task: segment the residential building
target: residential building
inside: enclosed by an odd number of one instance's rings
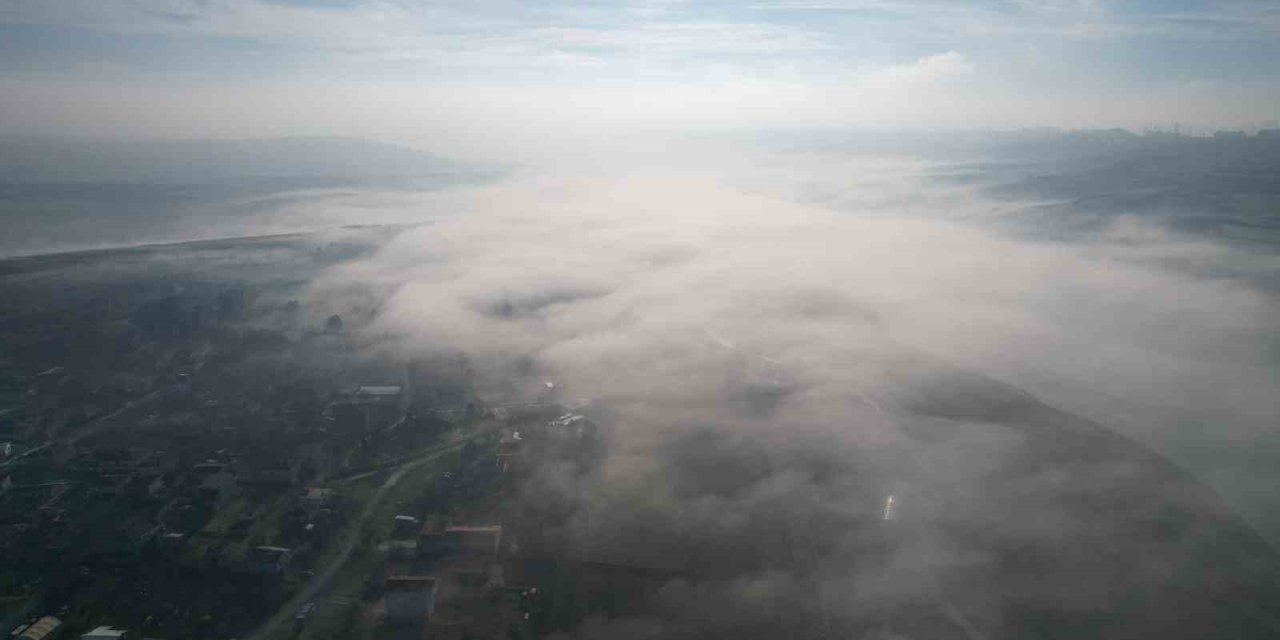
[[[51,640],[56,634],[62,623],[58,618],[50,616],[46,616],[33,623],[16,631],[13,637],[19,640]]]
[[[133,636],[129,631],[108,626],[100,626],[81,636],[81,640],[130,640]]]
[[[434,612],[436,584],[435,578],[428,576],[393,576],[386,578],[384,585],[386,611],[385,624],[392,626],[416,625],[425,623]]]

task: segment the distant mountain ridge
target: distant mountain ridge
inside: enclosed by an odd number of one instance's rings
[[[504,167],[457,162],[407,147],[353,138],[284,138],[245,140],[145,140],[27,137],[0,137],[0,219],[7,233],[0,235],[0,255],[21,255],[218,238],[309,231],[347,223],[396,224],[415,221],[415,209],[371,208],[353,212],[324,199],[335,190],[412,193],[483,183],[503,175]]]
[[[38,137],[0,137],[0,183],[76,183],[80,182],[123,183],[206,184],[266,178],[330,178],[339,179],[400,178],[458,172],[477,169],[408,147],[355,138],[331,137],[302,137],[234,140],[147,140]]]

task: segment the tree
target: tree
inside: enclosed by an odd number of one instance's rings
[[[468,441],[461,449],[459,453],[460,459],[465,463],[474,460],[479,454],[479,447],[472,441]]]

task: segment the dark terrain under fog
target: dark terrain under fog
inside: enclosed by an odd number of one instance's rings
[[[838,180],[801,185],[805,208],[684,183],[575,182],[477,186],[472,210],[441,211],[469,199],[400,204],[396,222],[300,232],[237,238],[9,258],[0,263],[0,592],[5,630],[37,615],[55,615],[75,633],[108,624],[160,638],[476,637],[1269,638],[1280,636],[1280,554],[1192,469],[1151,448],[1163,431],[1137,437],[1042,402],[1009,373],[976,370],[986,353],[961,349],[977,341],[1031,372],[1051,371],[1062,355],[1000,352],[1034,338],[1003,330],[1031,323],[1064,343],[1110,347],[1131,338],[1180,366],[1197,347],[1220,354],[1267,339],[1276,288],[1280,142],[1271,138],[1193,139],[1096,132],[988,136],[941,146],[912,180],[963,192],[960,221],[884,219],[885,208],[929,206],[927,185],[872,211]],[[1201,317],[1214,341],[1187,342],[1170,319],[1183,297],[1152,298],[1135,339],[1112,314],[1128,304],[1123,286],[1164,287],[1239,306]],[[1268,411],[1264,395],[1276,363],[1266,355],[1238,373],[1232,411],[1219,414],[1222,438],[1258,436],[1240,425]],[[786,153],[839,157],[855,147],[904,157],[914,151],[907,140],[791,142]],[[1135,218],[1174,236],[1115,236],[1115,221]],[[127,187],[169,212],[172,183]],[[1074,294],[1097,324],[1080,322],[1058,295]],[[1274,524],[1273,506],[1252,504],[1253,521]],[[341,188],[359,194],[398,192],[383,183]],[[538,209],[526,195],[552,194],[558,208]],[[7,186],[9,209],[35,192]],[[984,288],[1001,271],[1032,274]],[[50,230],[51,246],[85,242]],[[1096,260],[1112,261],[1106,279],[1089,270]],[[1041,272],[1061,277],[1072,289],[1038,280]],[[627,199],[660,191],[655,205]]]

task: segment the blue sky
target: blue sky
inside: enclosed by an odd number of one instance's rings
[[[902,127],[1143,126],[1180,122],[1206,127],[1259,126],[1280,115],[1280,3],[1269,1],[1116,0],[980,1],[797,0],[590,2],[475,0],[457,3],[343,0],[0,0],[0,89],[11,96],[0,129],[213,136],[303,133],[353,133],[395,138],[429,137],[443,119],[455,129],[524,125],[674,128],[812,126]]]

